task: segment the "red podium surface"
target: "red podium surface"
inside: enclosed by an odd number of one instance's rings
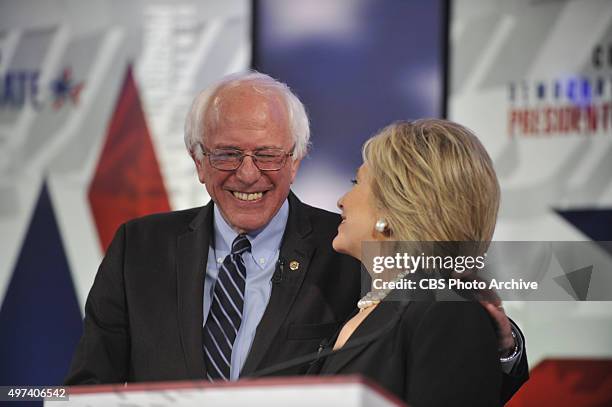
[[[71,406],[111,407],[116,406],[144,407],[170,405],[174,407],[187,406],[262,406],[270,407],[277,406],[286,407],[356,406],[371,407],[405,406],[400,400],[376,384],[359,376],[320,376],[312,377],[248,379],[235,382],[211,383],[203,381],[161,382],[117,385],[72,386],[69,390],[69,401],[52,401],[44,404],[52,407]]]

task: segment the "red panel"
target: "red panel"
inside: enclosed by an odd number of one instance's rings
[[[148,214],[170,210],[169,202],[142,108],[131,66],[128,71],[106,136],[106,140],[88,194],[89,200],[103,250],[107,248],[118,226],[127,220]]]
[[[612,406],[612,360],[560,359],[551,359],[543,361],[530,371],[530,378],[520,390],[507,405],[513,407],[541,406],[574,407],[595,407]]]

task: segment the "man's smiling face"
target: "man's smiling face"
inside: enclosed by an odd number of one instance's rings
[[[208,152],[220,148],[233,148],[252,153],[263,148],[275,148],[290,152],[294,144],[290,131],[286,107],[281,96],[273,90],[260,91],[256,84],[247,82],[234,87],[223,88],[212,97],[209,109],[205,113],[206,137],[202,144]],[[275,215],[287,197],[301,160],[288,157],[283,167],[276,171],[259,171],[251,157],[245,157],[240,167],[233,171],[222,171],[211,166],[209,159],[205,156],[201,161],[195,160],[200,181],[205,185],[209,194],[228,223],[238,232],[252,232],[265,226]]]

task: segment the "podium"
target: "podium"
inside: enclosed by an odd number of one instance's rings
[[[227,406],[306,407],[340,406],[371,407],[404,406],[403,402],[375,383],[359,376],[315,376],[311,377],[248,379],[233,382],[213,383],[201,381],[163,382],[117,385],[72,386],[69,390],[69,400],[46,402],[45,405],[53,407],[81,407],[141,406],[145,407],[169,405],[173,407],[194,406],[206,406],[223,407]]]

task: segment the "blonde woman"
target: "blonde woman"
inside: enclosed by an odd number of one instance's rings
[[[427,119],[394,123],[366,142],[363,149],[363,165],[359,168],[353,188],[337,202],[343,219],[333,244],[335,250],[362,260],[362,241],[466,241],[489,242],[494,232],[500,196],[499,186],[490,158],[482,145],[470,131],[462,126],[445,120]],[[489,406],[502,404],[526,379],[526,361],[522,360],[522,375],[514,380],[504,377],[500,364],[495,326],[487,311],[478,302],[388,301],[372,301],[367,299],[359,303],[359,308],[328,344],[335,350],[346,349],[323,358],[311,368],[311,373],[330,374],[361,374],[377,382],[411,405]]]

